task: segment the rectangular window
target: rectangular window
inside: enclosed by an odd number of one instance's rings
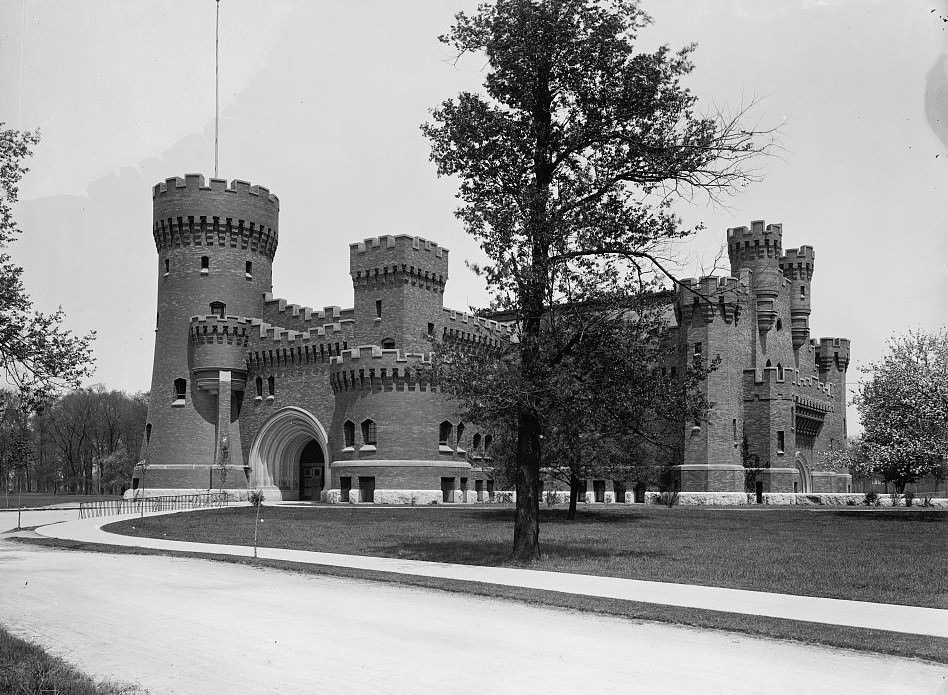
[[[164,271],[166,275],[170,272],[170,260],[166,258],[165,260],[164,258]]]
[[[783,453],[785,448],[785,431],[777,431],[777,449],[778,453]]]
[[[245,275],[249,277],[252,277],[252,261],[247,260],[245,264]]]
[[[737,441],[737,423],[736,418],[732,420],[732,441],[736,443]]]
[[[427,325],[427,334],[430,336],[434,335],[434,323],[429,322]]]
[[[806,286],[801,284],[800,289],[800,297],[805,299],[806,295]]]
[[[701,342],[696,342],[694,346],[694,355],[699,358],[702,354],[703,350],[703,346]]]
[[[209,257],[207,256],[202,256],[201,259],[201,269],[204,270],[208,270],[209,268]]]
[[[380,300],[376,300],[375,304],[376,310],[376,314],[377,318],[381,318],[382,314],[382,301]]]

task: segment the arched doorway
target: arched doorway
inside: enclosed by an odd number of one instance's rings
[[[318,499],[320,486],[327,478],[328,463],[326,431],[316,417],[302,408],[290,406],[276,411],[259,429],[250,448],[251,486],[262,489],[268,500],[299,500],[303,492],[307,491]],[[312,476],[307,484],[307,473]],[[315,468],[321,471],[317,476]]]

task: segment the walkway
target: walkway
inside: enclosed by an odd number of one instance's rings
[[[948,638],[948,610],[920,607],[833,599],[701,586],[511,568],[477,566],[271,548],[258,548],[259,558],[464,581],[519,587],[581,595],[820,623]],[[123,536],[102,531],[102,526],[129,516],[92,519],[55,524],[37,529],[41,535],[53,538],[128,547],[144,547],[163,550],[220,554],[247,557],[252,556],[252,547],[223,545]]]

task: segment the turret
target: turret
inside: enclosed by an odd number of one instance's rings
[[[850,340],[845,338],[820,338],[819,341],[814,340],[810,341],[816,349],[816,360],[821,376],[825,373],[832,372],[845,372],[848,368],[850,357]]]
[[[779,259],[779,268],[790,285],[790,305],[792,340],[794,350],[798,350],[809,341],[809,327],[808,323],[811,303],[811,282],[814,266],[815,253],[812,246],[802,246],[798,249],[788,249],[785,255]]]
[[[737,276],[742,269],[750,270],[753,274],[753,287],[756,297],[756,309],[758,330],[762,332],[770,331],[777,317],[776,300],[783,282],[778,263],[781,254],[782,236],[782,224],[765,225],[763,220],[751,221],[751,228],[743,227],[730,228],[727,232],[728,250],[732,275]]]
[[[350,269],[354,290],[354,315],[357,333],[366,343],[404,351],[423,352],[430,350],[428,322],[442,313],[443,295],[448,276],[448,250],[431,241],[406,235],[391,236],[387,235],[350,244]]]
[[[245,387],[247,330],[245,318],[261,316],[265,293],[271,291],[272,263],[278,240],[279,200],[266,189],[240,180],[206,179],[200,174],[188,174],[183,178],[173,177],[153,187],[153,236],[158,254],[158,309],[153,372],[145,440],[141,457],[147,461],[147,494],[208,488],[222,461],[236,470],[225,480],[228,487],[245,485],[237,415]],[[139,484],[142,472],[139,468],[133,479],[133,486]]]
[[[739,319],[741,312],[746,305],[748,289],[751,279],[750,273],[746,270],[741,273],[740,278],[707,276],[700,279],[689,278],[682,281],[676,298],[675,311],[679,322],[689,324],[699,319],[709,323],[718,317],[727,323],[732,323]]]

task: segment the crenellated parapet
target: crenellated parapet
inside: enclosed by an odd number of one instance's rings
[[[443,329],[442,340],[455,346],[462,344],[475,349],[494,349],[510,342],[514,332],[512,324],[497,321],[462,312],[443,308],[442,313],[444,325]]]
[[[265,293],[264,298],[264,318],[267,322],[277,325],[292,327],[296,330],[305,332],[310,328],[316,328],[341,321],[345,318],[351,318],[352,309],[344,310],[337,305],[323,307],[320,311],[310,307],[292,303],[285,299],[274,297],[272,293]],[[348,310],[349,316],[345,316]]]
[[[217,391],[220,371],[233,372],[232,381],[234,390],[242,390],[247,367],[247,350],[252,330],[251,319],[234,316],[193,316],[190,320],[188,332],[188,344],[189,368],[195,382],[202,390]]]
[[[407,235],[385,235],[350,244],[350,272],[356,292],[363,290],[375,290],[406,285],[418,286],[442,294],[448,277],[448,250],[431,241]]]
[[[699,279],[689,278],[681,281],[675,300],[675,313],[680,323],[692,323],[698,321],[709,323],[719,317],[729,324],[738,321],[742,312],[746,306],[749,290],[750,274],[744,270],[739,277],[727,277],[707,276]]]
[[[158,250],[179,247],[225,247],[249,250],[273,259],[278,241],[279,200],[267,188],[236,179],[229,183],[224,179],[212,178],[206,182],[201,174],[187,174],[184,178],[171,177],[153,187],[153,235]]]
[[[732,274],[737,276],[741,267],[756,271],[762,265],[766,263],[776,263],[781,254],[782,242],[782,223],[766,224],[764,220],[756,220],[751,222],[750,227],[744,226],[729,228],[727,232],[728,253],[732,268]]]
[[[350,350],[344,350],[341,355],[332,357],[330,361],[330,382],[334,392],[361,391],[375,392],[390,391],[417,390],[424,391],[435,388],[433,377],[431,353],[404,353],[396,349],[383,349],[377,346],[362,345]]]
[[[850,358],[850,340],[845,338],[823,338],[810,341],[816,351],[816,361],[820,372],[826,372],[832,369],[843,372],[848,369]]]
[[[798,248],[787,249],[784,255],[779,258],[778,264],[781,271],[788,280],[804,280],[808,282],[812,279],[815,257],[813,246],[805,245]]]

